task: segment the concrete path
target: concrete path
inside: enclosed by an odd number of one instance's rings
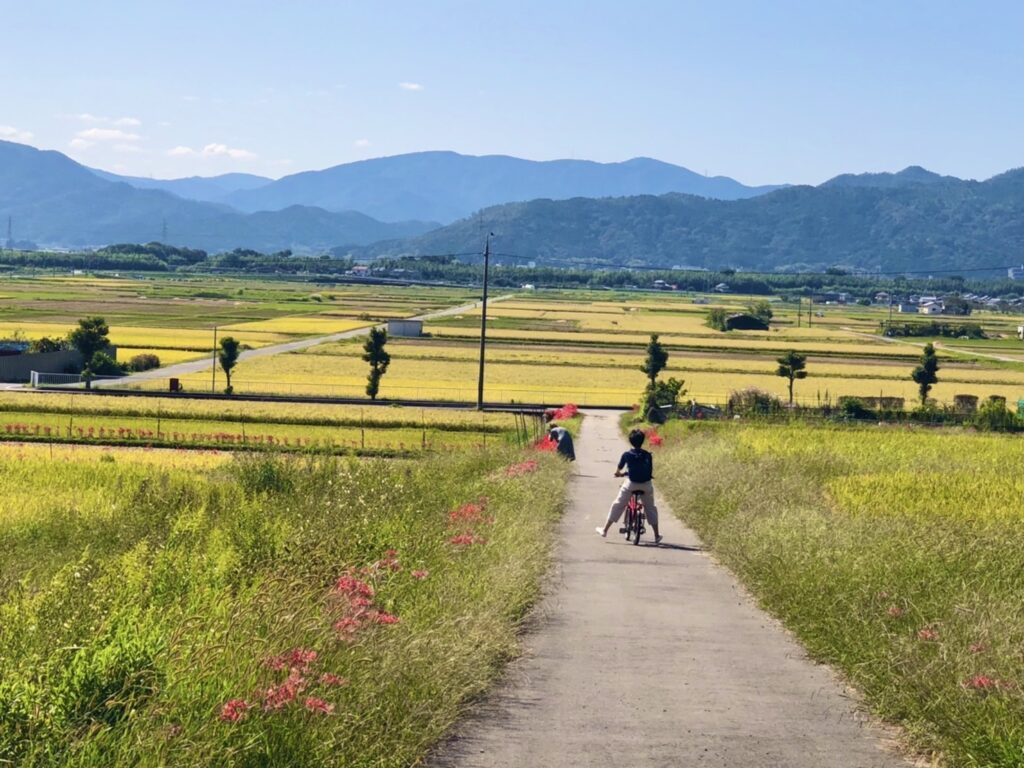
[[[885,734],[869,725],[829,670],[808,660],[802,649],[743,593],[731,575],[702,552],[696,535],[675,518],[663,500],[659,503],[663,544],[656,548],[649,533],[639,547],[626,543],[620,534],[602,540],[593,529],[602,523],[619,481],[610,476],[625,444],[617,429],[618,413],[588,413],[576,446],[577,461],[548,594],[524,640],[525,656],[513,664],[505,680],[427,761],[432,767],[484,767],[639,766],[739,768],[894,768],[908,764],[884,747]]]
[[[243,351],[239,355],[239,361],[248,360],[306,349],[318,345],[366,335],[372,327],[386,327],[386,324],[369,324],[362,327],[338,333],[271,345]],[[94,388],[108,387],[119,388],[150,380],[177,377],[209,370],[212,363],[212,351],[210,356],[197,360],[175,364],[119,378],[106,380],[97,380],[92,383]],[[482,302],[476,302],[420,315],[408,319],[425,321],[472,311],[480,306]],[[512,297],[511,294],[488,298],[488,305]],[[228,330],[221,335],[231,335]]]

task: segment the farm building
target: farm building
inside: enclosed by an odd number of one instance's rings
[[[943,311],[943,305],[937,302],[929,302],[921,305],[919,309],[920,314],[930,315],[941,314]]]
[[[918,308],[916,304],[901,303],[897,305],[897,313],[911,314],[918,313]]]
[[[398,337],[419,337],[423,335],[423,321],[419,320],[400,319],[398,320],[389,320],[387,324],[388,335]]]

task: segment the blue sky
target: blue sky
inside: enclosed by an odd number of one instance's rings
[[[0,137],[59,150],[86,164],[130,174],[163,177],[243,171],[275,176],[371,157],[432,149],[544,159],[570,157],[610,161],[645,155],[750,183],[818,183],[838,173],[900,169],[912,163],[961,177],[984,178],[1024,163],[1024,4],[1017,2],[831,2],[581,2],[570,0],[503,2],[315,2],[96,0],[86,3],[57,0],[39,3],[3,2],[4,40],[0,53],[4,85],[0,106]]]

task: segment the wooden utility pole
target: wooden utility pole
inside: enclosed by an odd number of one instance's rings
[[[212,372],[211,393],[215,395],[216,389],[216,379],[217,357],[217,327],[216,324],[213,328],[213,338],[212,361]]]
[[[487,307],[488,290],[489,262],[490,251],[488,246],[493,233],[488,233],[485,241],[483,287],[480,341],[479,364],[477,406],[478,410],[482,410],[484,401],[484,381]]]

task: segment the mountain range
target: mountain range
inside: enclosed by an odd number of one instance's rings
[[[606,199],[538,200],[492,207],[478,215],[493,234],[498,261],[575,265],[690,267],[715,269],[729,267],[756,270],[819,269],[832,266],[887,271],[972,270],[1024,261],[1024,169],[1010,171],[982,182],[940,176],[915,166],[894,174],[841,175],[817,187],[794,186],[744,200],[722,201],[677,194]],[[482,242],[476,216],[413,238],[352,249],[340,249],[335,253],[362,257],[480,252]]]
[[[435,222],[410,222],[384,223],[356,211],[332,212],[313,207],[293,205],[281,210],[246,214],[223,204],[185,199],[162,189],[143,189],[104,177],[58,152],[39,150],[25,145],[0,141],[0,218],[11,221],[13,239],[53,247],[83,248],[118,242],[144,242],[164,239],[170,244],[213,250],[229,250],[240,247],[271,251],[286,249],[321,251],[341,243],[364,244],[387,238],[415,235],[437,227]]]
[[[815,187],[750,188],[726,178],[708,179],[678,167],[643,158],[610,165],[571,160],[540,163],[498,156],[473,158],[450,153],[428,152],[361,162],[272,181],[245,174],[160,181],[116,176],[88,168],[59,153],[0,141],[0,217],[12,217],[13,239],[48,246],[83,247],[119,242],[163,240],[171,244],[215,251],[246,248],[363,256],[468,253],[480,251],[482,226],[495,233],[500,258],[556,264],[717,267],[771,270],[840,266],[884,271],[974,269],[1024,260],[1024,170],[1010,171],[981,182],[939,175],[915,166],[896,173],[844,174]],[[431,220],[382,221],[366,213],[434,212],[440,221],[467,209],[471,212],[444,227]],[[694,180],[704,185],[702,195],[660,190]],[[517,199],[543,188],[549,198]],[[497,195],[501,203],[482,207]],[[359,206],[358,210],[331,210],[344,206]]]

